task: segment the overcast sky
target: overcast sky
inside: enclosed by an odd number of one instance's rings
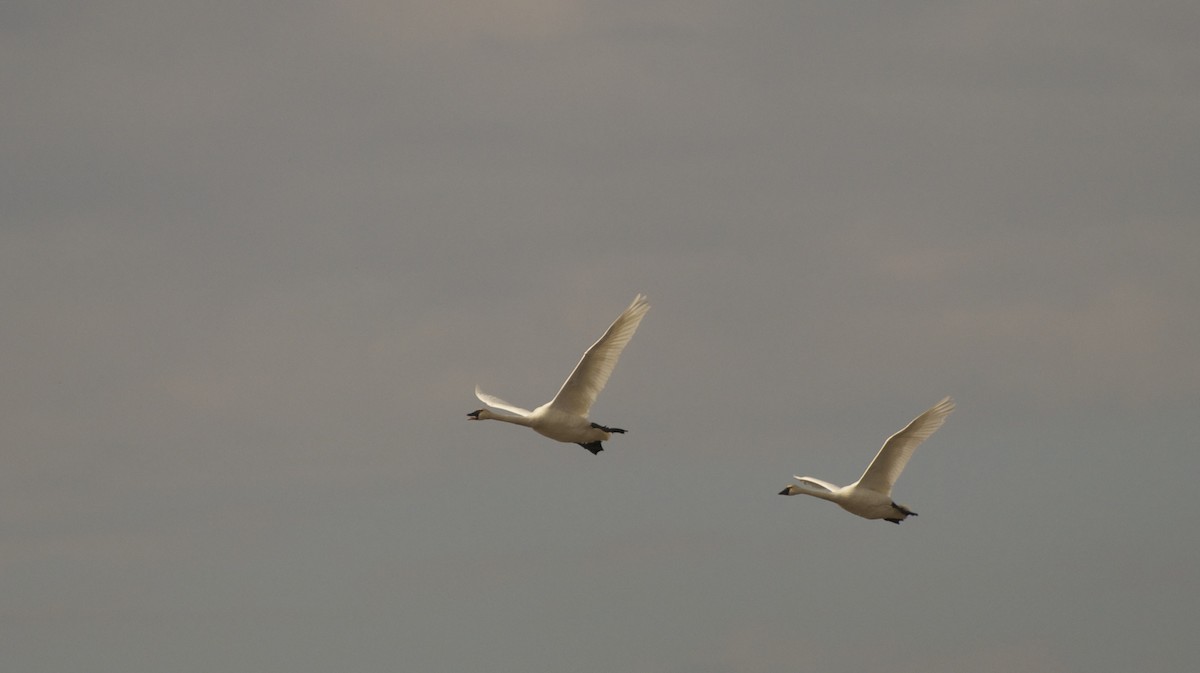
[[[1200,399],[1200,6],[1195,1],[1002,3],[589,0],[340,1],[18,0],[0,5],[0,668],[25,673],[283,672],[847,673],[879,668],[898,673],[1183,671],[1196,666]],[[653,304],[591,414],[595,421],[629,429],[598,456],[511,425],[467,422],[475,385],[530,409],[550,399],[582,353],[639,291]],[[822,500],[776,496],[795,473],[852,483],[887,436],[947,394],[959,408],[913,458],[894,495],[921,515],[899,526],[857,518]]]

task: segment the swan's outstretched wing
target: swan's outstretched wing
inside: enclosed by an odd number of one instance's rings
[[[890,497],[892,486],[901,473],[917,447],[943,425],[948,415],[956,407],[950,397],[946,397],[912,421],[905,428],[889,437],[858,482],[859,486],[881,493]]]
[[[477,384],[475,391],[476,397],[489,406],[511,412],[520,416],[526,417],[530,415],[530,411],[509,403],[497,397],[483,392]]]
[[[603,336],[588,349],[549,405],[554,409],[575,415],[586,417],[590,408],[605,385],[617,363],[621,353],[630,340],[649,308],[646,298],[639,293],[630,305],[610,326]]]

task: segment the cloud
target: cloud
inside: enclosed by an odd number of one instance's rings
[[[379,42],[378,48],[382,49],[385,43],[408,48],[418,45],[442,48],[461,48],[481,40],[511,43],[524,43],[563,38],[579,29],[584,19],[583,2],[571,0],[501,0],[497,2],[478,0],[450,3],[412,1],[386,2],[379,0],[345,0],[325,9],[326,18],[351,24],[355,30]]]

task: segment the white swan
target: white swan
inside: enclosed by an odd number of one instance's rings
[[[529,427],[542,435],[561,442],[578,443],[595,455],[604,449],[601,442],[610,438],[610,433],[626,433],[624,429],[608,427],[588,421],[589,409],[605,385],[617,363],[620,355],[650,307],[644,295],[638,294],[630,305],[615,320],[600,339],[587,350],[571,374],[551,401],[531,411],[516,406],[481,391],[477,385],[475,395],[487,405],[510,412],[515,415],[497,414],[487,409],[481,409],[467,414],[471,420],[497,420]]]
[[[909,516],[917,516],[916,512],[894,502],[891,497],[892,487],[917,447],[943,425],[955,405],[950,397],[946,397],[912,421],[903,429],[887,439],[861,478],[851,485],[840,487],[815,478],[795,476],[799,483],[789,484],[779,495],[792,495],[805,494],[834,502],[847,511],[868,519],[882,519],[898,524]]]

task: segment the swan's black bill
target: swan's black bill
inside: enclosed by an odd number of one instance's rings
[[[468,413],[467,416],[472,420],[480,420],[479,416],[483,410],[478,410]]]
[[[777,494],[781,495],[788,495],[790,490],[790,487],[784,489]]]

